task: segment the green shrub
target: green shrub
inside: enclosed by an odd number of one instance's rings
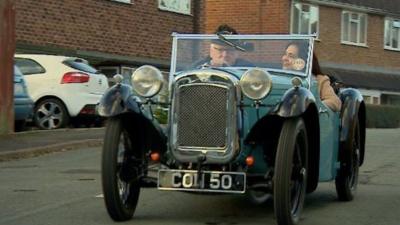
[[[167,111],[162,108],[158,108],[156,109],[155,109],[153,113],[154,113],[154,116],[160,124],[167,124],[168,118],[168,111]]]
[[[400,126],[400,107],[398,106],[380,105],[371,105],[367,104],[366,107],[366,124],[367,128],[399,128]]]

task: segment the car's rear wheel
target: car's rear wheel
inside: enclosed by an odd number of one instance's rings
[[[351,138],[352,138],[351,143],[348,149],[344,149],[344,157],[335,181],[336,186],[336,190],[339,200],[344,201],[350,201],[353,199],[356,192],[358,181],[358,177],[360,161],[360,128],[358,119],[356,119],[355,122]]]
[[[144,157],[139,149],[135,149],[134,144],[128,132],[123,127],[121,118],[112,118],[109,119],[106,127],[102,158],[102,182],[105,204],[108,212],[111,218],[116,221],[125,221],[130,219],[133,217],[137,204],[140,192],[140,179],[143,169]]]
[[[273,195],[274,199],[274,207],[276,219],[279,225],[291,225],[296,224],[299,220],[304,203],[306,191],[307,177],[307,167],[308,163],[307,159],[308,147],[306,128],[302,118],[293,118],[285,121],[282,128],[276,154],[274,177],[274,191]]]
[[[35,125],[41,129],[45,129],[47,130],[60,128],[64,127],[68,124],[69,120],[69,115],[64,105],[60,100],[53,98],[49,98],[40,101],[36,105],[34,111],[34,119]]]

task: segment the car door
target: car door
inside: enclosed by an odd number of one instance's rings
[[[316,80],[313,80],[313,86],[318,110],[320,127],[320,166],[319,181],[328,181],[333,179],[336,174],[336,164],[338,152],[339,138],[339,112],[334,112],[321,101],[319,94],[317,82]]]

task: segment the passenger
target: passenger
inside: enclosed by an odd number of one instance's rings
[[[313,52],[313,58],[312,73],[315,77],[318,83],[318,88],[321,100],[325,104],[329,107],[332,111],[339,112],[341,108],[341,101],[334,91],[330,83],[330,78],[322,73],[316,56]],[[307,57],[300,55],[307,51],[302,51],[300,43],[292,42],[286,48],[285,53],[282,57],[282,68],[289,70],[302,70],[304,67],[304,59],[302,59]]]

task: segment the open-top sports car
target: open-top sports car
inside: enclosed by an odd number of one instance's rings
[[[315,191],[319,182],[335,180],[338,199],[346,201],[352,200],[357,187],[359,166],[363,164],[365,152],[365,106],[361,95],[356,89],[342,89],[337,93],[342,103],[341,111],[334,112],[321,100],[319,86],[312,71],[314,36],[296,35],[207,35],[173,34],[173,43],[169,84],[169,97],[167,102],[159,102],[157,97],[163,85],[162,73],[155,67],[146,65],[139,68],[132,75],[132,86],[123,84],[119,75],[115,77],[117,83],[106,92],[97,108],[100,115],[108,118],[104,142],[102,161],[102,182],[105,202],[109,215],[116,221],[128,220],[133,217],[141,188],[152,186],[161,190],[218,193],[249,194],[257,203],[273,198],[277,224],[296,224],[299,220],[306,194]],[[168,108],[168,121],[166,125],[160,125],[152,113],[160,106]],[[221,63],[217,63],[217,53],[230,54],[230,58]],[[149,176],[149,166],[157,162],[157,177]],[[288,54],[289,45],[297,45],[296,55]],[[284,57],[291,57],[290,66]]]

